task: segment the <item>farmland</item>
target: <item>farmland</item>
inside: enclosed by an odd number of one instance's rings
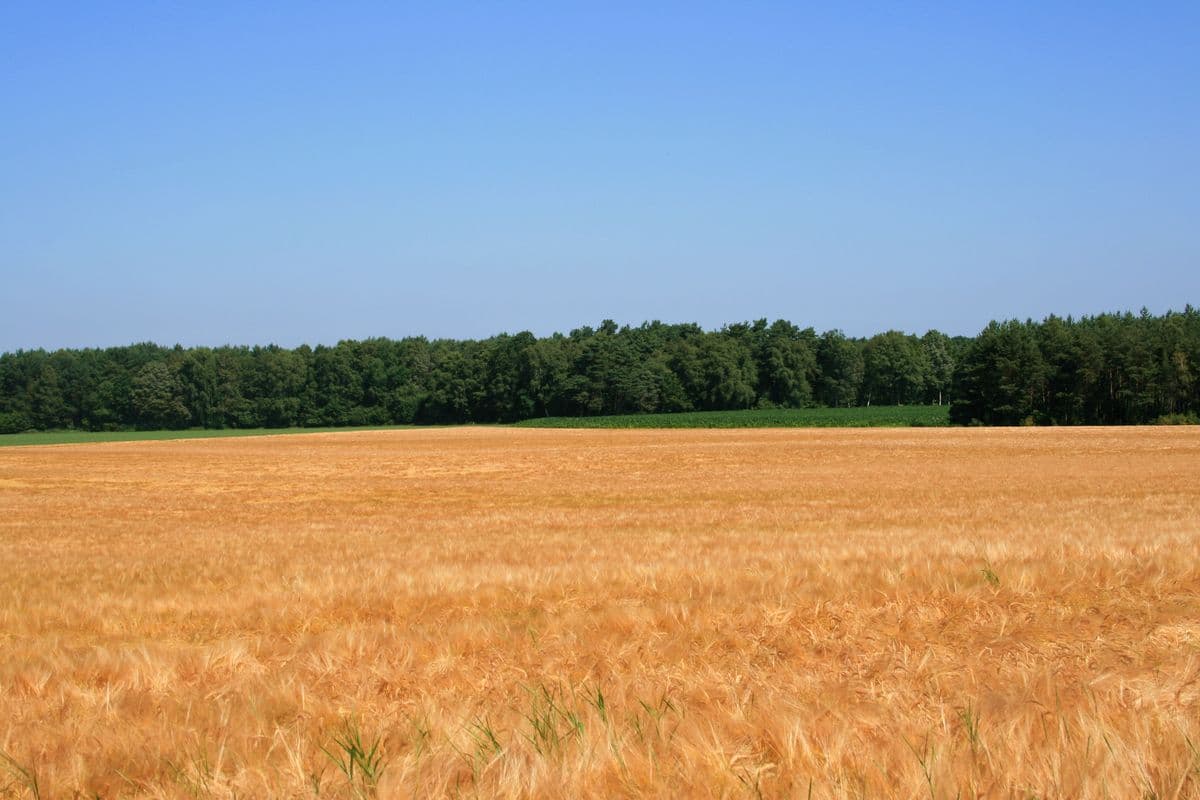
[[[944,426],[949,424],[948,406],[927,405],[837,408],[774,409],[581,417],[546,417],[527,420],[515,424],[521,427],[578,428],[730,428],[753,427],[875,427]],[[41,431],[0,435],[0,447],[13,446],[183,439],[400,429],[411,426],[360,427],[183,429],[179,430],[137,430],[96,432],[75,430]]]
[[[42,431],[8,434],[0,434],[0,447],[135,441],[157,441],[229,437],[279,435],[302,433],[332,432],[347,429],[334,427],[312,428],[291,427],[287,428],[250,428],[151,430],[95,431],[67,430]],[[384,430],[410,426],[381,426],[360,428],[356,430]]]
[[[741,428],[840,427],[921,427],[950,425],[949,407],[944,405],[912,405],[908,406],[871,406],[844,408],[791,408],[598,416],[586,417],[550,417],[529,419],[516,424],[523,427],[569,428]]]
[[[480,427],[7,448],[0,452],[0,794],[23,797],[808,797],[1198,797],[1200,782],[1200,431],[1194,428],[573,430]]]

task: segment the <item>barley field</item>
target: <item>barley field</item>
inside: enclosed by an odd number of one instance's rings
[[[1200,430],[1179,428],[756,430],[569,430],[457,428],[12,448],[0,452],[0,797],[83,798],[653,797],[1200,798]]]

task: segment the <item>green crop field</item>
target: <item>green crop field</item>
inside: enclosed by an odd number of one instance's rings
[[[20,433],[0,435],[0,447],[8,446],[46,445],[130,441],[164,440],[313,433],[355,430],[380,430],[413,427],[409,426],[379,426],[368,428],[329,427],[293,428],[204,429],[94,432],[73,430]]]
[[[907,406],[881,406],[845,408],[774,409],[578,417],[552,417],[527,420],[516,424],[527,427],[578,428],[728,428],[751,427],[912,427],[949,426],[948,406],[911,405]]]
[[[948,407],[912,405],[840,408],[776,409],[575,417],[554,417],[530,419],[515,424],[521,427],[577,428],[670,428],[809,427],[924,427],[949,425]],[[164,440],[313,433],[360,430],[383,430],[415,427],[411,426],[375,426],[366,428],[341,427],[159,430],[94,432],[73,430],[0,434],[0,447],[130,441]]]

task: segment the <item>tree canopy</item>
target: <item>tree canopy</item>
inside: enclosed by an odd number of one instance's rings
[[[1200,313],[1189,306],[1181,312],[1101,315],[1087,318],[992,322],[977,337],[952,337],[932,330],[920,337],[891,330],[865,339],[763,319],[706,331],[695,325],[654,322],[622,327],[611,321],[541,338],[525,331],[482,340],[372,339],[312,347],[164,347],[149,343],[103,349],[25,350],[0,355],[0,433],[39,429],[230,428],[427,423],[508,422],[531,417],[783,407],[950,403],[952,420],[965,424],[1116,424],[1149,422],[1165,415],[1195,415],[1200,409]]]

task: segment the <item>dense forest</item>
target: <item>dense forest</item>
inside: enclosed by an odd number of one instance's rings
[[[820,334],[782,320],[732,324],[711,332],[692,324],[650,323],[621,327],[611,321],[540,339],[527,332],[479,340],[373,339],[313,347],[163,347],[149,343],[104,349],[19,351],[0,355],[0,433],[40,429],[209,428],[508,422],[532,417],[754,408],[949,403],[952,420],[965,424],[1119,424],[1194,419],[1200,408],[1200,312],[1188,305],[1183,312],[1127,314],[991,323],[976,337],[951,337],[934,330],[919,336],[890,331],[867,338],[850,338],[835,330]]]

